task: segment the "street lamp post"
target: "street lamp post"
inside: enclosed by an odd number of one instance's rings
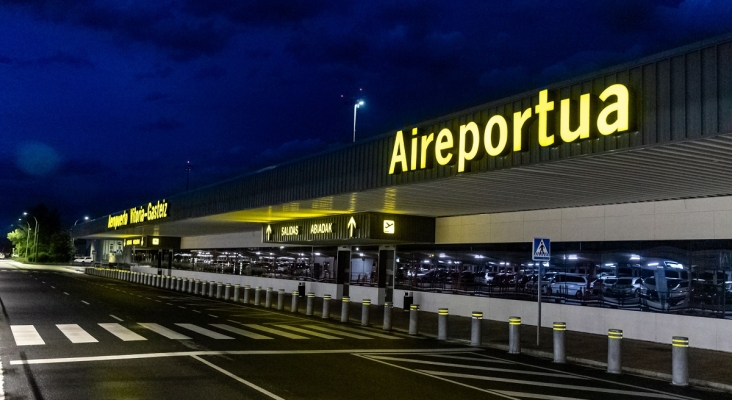
[[[74,243],[74,239],[72,235],[70,233],[71,241],[71,246],[74,251],[75,255],[76,253],[76,249]],[[88,216],[84,216],[83,219],[84,221],[88,221],[89,219],[89,217]],[[83,218],[80,218],[75,221],[74,226],[78,225],[76,224]]]
[[[355,144],[356,136],[356,120],[357,110],[360,106],[364,104],[364,103],[361,99],[354,104],[354,115],[353,134],[353,141]]]
[[[23,221],[23,220],[19,218],[18,220],[21,221],[26,222],[27,226],[28,226],[27,235],[25,256],[26,260],[28,256],[29,240],[29,235],[31,230],[30,225],[27,221]]]
[[[35,216],[31,215],[24,211],[23,215],[30,216],[34,218],[35,222],[35,238],[34,242],[35,252],[35,261],[37,264],[38,260],[37,261],[38,253],[38,240],[39,224]]]

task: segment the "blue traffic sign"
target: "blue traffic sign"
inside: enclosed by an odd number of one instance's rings
[[[550,239],[546,238],[533,238],[532,255],[532,261],[550,261]]]

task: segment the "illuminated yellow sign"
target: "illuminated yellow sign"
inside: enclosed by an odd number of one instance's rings
[[[395,232],[395,222],[392,220],[384,220],[383,223],[383,232],[387,234],[394,234]]]
[[[165,200],[155,202],[155,204],[148,203],[147,207],[134,207],[129,210],[129,214],[126,209],[123,213],[116,215],[109,215],[108,222],[108,229],[117,229],[126,225],[139,223],[147,221],[152,221],[168,217],[168,204]]]
[[[127,246],[138,245],[142,245],[142,242],[143,244],[142,238],[137,238],[133,239],[128,239],[125,241],[125,245]]]
[[[439,132],[420,135],[418,128],[413,128],[409,147],[405,142],[404,134],[401,130],[396,133],[390,164],[389,174],[429,168],[434,161],[440,166],[457,164],[457,172],[465,172],[466,163],[479,158],[486,154],[492,157],[503,155],[509,151],[509,139],[514,152],[524,151],[526,141],[521,137],[534,113],[536,117],[538,142],[541,147],[555,146],[555,133],[549,131],[549,119],[555,109],[555,101],[549,99],[549,90],[541,90],[538,96],[538,104],[520,111],[514,112],[511,119],[499,114],[491,116],[482,131],[476,122],[470,121],[460,126],[457,139],[450,128],[443,128]],[[596,131],[602,135],[609,135],[629,130],[630,120],[630,98],[628,88],[621,84],[615,84],[606,88],[598,98],[604,103],[596,121]],[[559,103],[559,136],[562,142],[567,143],[589,138],[592,130],[591,121],[591,94],[582,94],[578,100],[562,99]]]
[[[333,223],[320,223],[318,224],[312,224],[310,228],[310,233],[313,234],[327,234],[332,233],[332,229]]]
[[[299,234],[299,226],[295,225],[293,226],[282,226],[280,232],[281,236],[295,236]]]
[[[152,238],[152,245],[159,245],[159,238]]]

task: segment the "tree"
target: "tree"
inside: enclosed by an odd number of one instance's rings
[[[52,261],[57,262],[70,262],[74,254],[74,250],[71,245],[71,239],[69,231],[60,231],[53,234],[50,239],[49,255]]]
[[[32,236],[32,230],[30,233],[27,227],[22,227],[14,230],[8,233],[7,236],[8,240],[10,240],[16,250],[14,251],[20,256],[25,257],[26,253],[27,245],[29,252],[33,245],[32,240],[28,241],[28,237]]]

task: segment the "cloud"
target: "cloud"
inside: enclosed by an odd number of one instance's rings
[[[197,79],[218,78],[225,76],[228,73],[226,69],[215,65],[201,69],[193,76]]]
[[[155,102],[169,97],[169,94],[164,93],[160,92],[153,92],[149,94],[144,97],[143,101],[146,102]]]
[[[173,68],[169,66],[156,65],[153,71],[143,73],[139,73],[135,75],[136,78],[141,79],[165,78],[169,77],[173,73]]]
[[[183,124],[177,120],[165,118],[159,118],[158,120],[140,125],[137,126],[137,130],[145,132],[150,131],[167,131],[174,130],[178,128],[183,126]]]
[[[43,143],[37,142],[27,142],[21,144],[18,148],[16,158],[16,165],[20,170],[29,175],[39,177],[48,176],[56,171],[61,161],[60,157],[55,149]]]
[[[172,8],[168,2],[109,2],[99,1],[73,2],[50,0],[4,0],[2,4],[19,7],[31,13],[40,19],[55,23],[62,23],[85,28],[94,31],[107,33],[119,40],[150,44],[166,52],[170,58],[180,61],[193,59],[205,55],[217,54],[227,46],[230,38],[235,32],[227,25],[210,18],[195,18],[190,14],[182,14],[180,9]]]
[[[32,66],[45,67],[63,65],[70,66],[76,68],[93,68],[94,64],[89,59],[66,52],[58,51],[55,54],[39,58],[24,60],[19,58],[15,58],[4,56],[0,56],[0,63],[5,64],[13,65],[21,67],[34,67]]]
[[[205,0],[187,0],[183,8],[184,11],[196,16],[204,18],[219,16],[237,23],[244,23],[248,25],[256,25],[279,26],[299,23],[304,20],[314,17],[333,7],[338,6],[337,2],[326,2],[319,0],[300,0],[296,1],[286,0],[250,0],[246,1],[234,0],[221,0],[217,1]]]

